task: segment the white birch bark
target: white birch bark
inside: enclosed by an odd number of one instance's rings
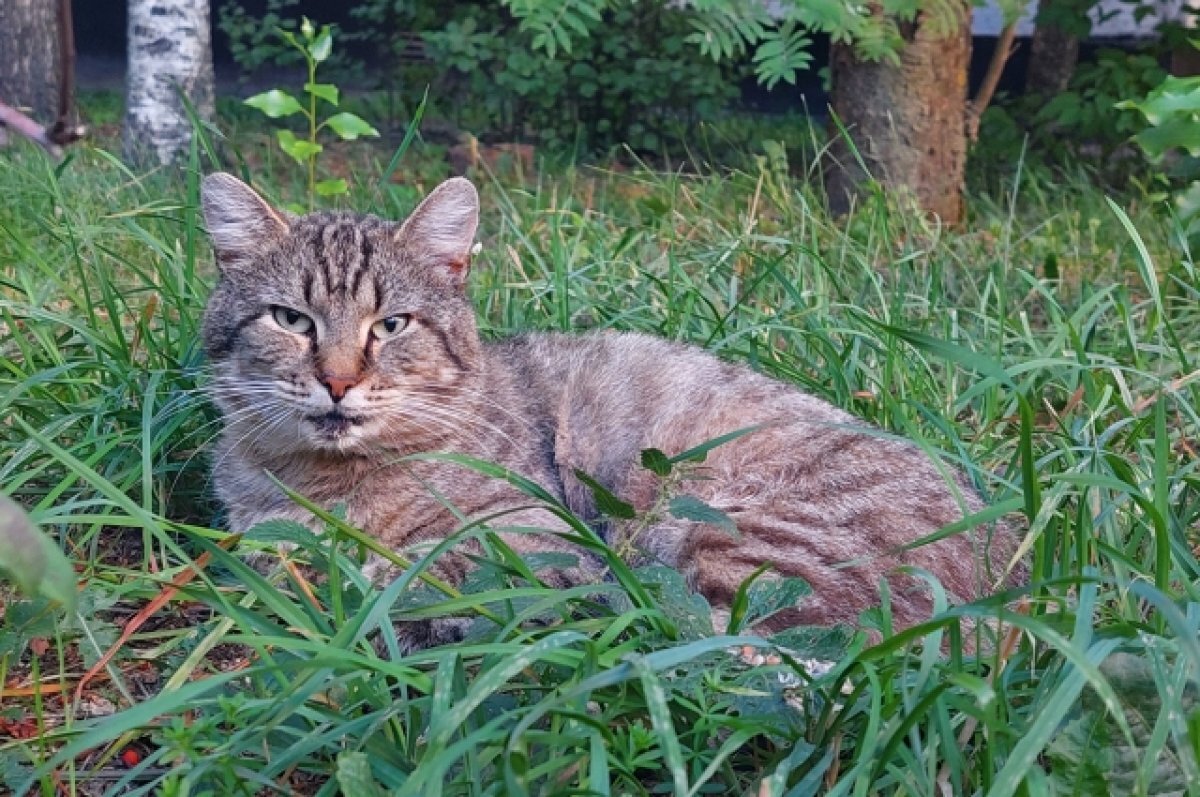
[[[192,130],[181,95],[190,99],[201,119],[210,120],[213,113],[213,75],[209,0],[128,0],[128,59],[124,150],[127,158],[134,161],[168,164],[180,161],[188,152]]]

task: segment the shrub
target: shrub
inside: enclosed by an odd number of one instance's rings
[[[369,0],[354,9],[340,38],[369,46],[373,66],[386,73],[379,84],[414,106],[429,84],[442,116],[488,140],[527,140],[580,152],[598,152],[627,143],[635,151],[660,155],[683,140],[681,133],[700,119],[713,119],[736,96],[741,67],[714,64],[686,39],[694,30],[688,12],[661,0],[624,2],[593,19],[570,49],[559,49],[553,57],[533,46],[533,38],[506,9],[485,2],[447,2],[435,4],[418,0]],[[274,44],[273,27],[295,28],[284,16],[294,0],[269,0],[267,15],[258,26],[240,5],[230,2],[221,11],[221,27],[230,37],[235,59],[246,71],[279,61],[285,54]],[[428,63],[414,62],[414,36],[419,36]]]

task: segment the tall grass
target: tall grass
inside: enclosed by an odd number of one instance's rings
[[[18,499],[78,563],[83,600],[74,617],[7,594],[0,646],[0,777],[15,793],[316,794],[1011,794],[1200,792],[1195,691],[1200,671],[1196,449],[1197,276],[1191,258],[1169,243],[1170,229],[1139,196],[1112,205],[1082,178],[1055,183],[1018,171],[1003,195],[974,197],[975,217],[964,231],[945,231],[876,196],[843,220],[831,220],[810,180],[790,173],[780,151],[749,171],[692,175],[577,169],[515,185],[483,180],[487,219],[472,285],[486,333],[614,327],[691,341],[793,383],[934,450],[964,469],[998,510],[1025,514],[1033,585],[972,606],[944,606],[928,624],[892,635],[885,606],[866,619],[884,630],[879,644],[843,630],[798,629],[770,640],[717,635],[704,602],[667,569],[631,571],[612,558],[613,581],[589,589],[550,590],[483,524],[467,524],[457,536],[482,540],[487,561],[461,594],[420,583],[419,567],[379,590],[356,569],[362,535],[332,515],[321,539],[281,523],[255,529],[241,545],[296,539],[308,569],[282,565],[264,574],[243,564],[208,501],[205,450],[217,427],[205,400],[196,322],[213,272],[196,211],[199,154],[184,177],[133,175],[101,151],[85,151],[59,169],[34,152],[4,153],[0,174],[0,350],[0,490]],[[390,621],[454,614],[476,618],[465,642],[399,658]],[[801,584],[781,590],[751,584],[744,600],[751,620],[799,597]],[[956,619],[1000,620],[1000,639],[969,650]],[[385,188],[356,198],[358,208],[394,209],[412,194]],[[574,539],[611,557],[586,526],[576,521]]]

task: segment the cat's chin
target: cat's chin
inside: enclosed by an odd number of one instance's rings
[[[365,420],[354,416],[349,416],[336,410],[325,414],[305,416],[303,425],[308,440],[313,447],[320,450],[344,452],[361,447],[365,439]]]

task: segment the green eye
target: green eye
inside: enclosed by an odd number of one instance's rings
[[[402,332],[408,325],[410,318],[408,315],[401,314],[387,317],[374,323],[371,328],[371,332],[377,339],[382,340],[394,337]]]
[[[275,305],[272,309],[272,318],[285,330],[297,334],[307,334],[315,327],[311,317],[293,309]]]

